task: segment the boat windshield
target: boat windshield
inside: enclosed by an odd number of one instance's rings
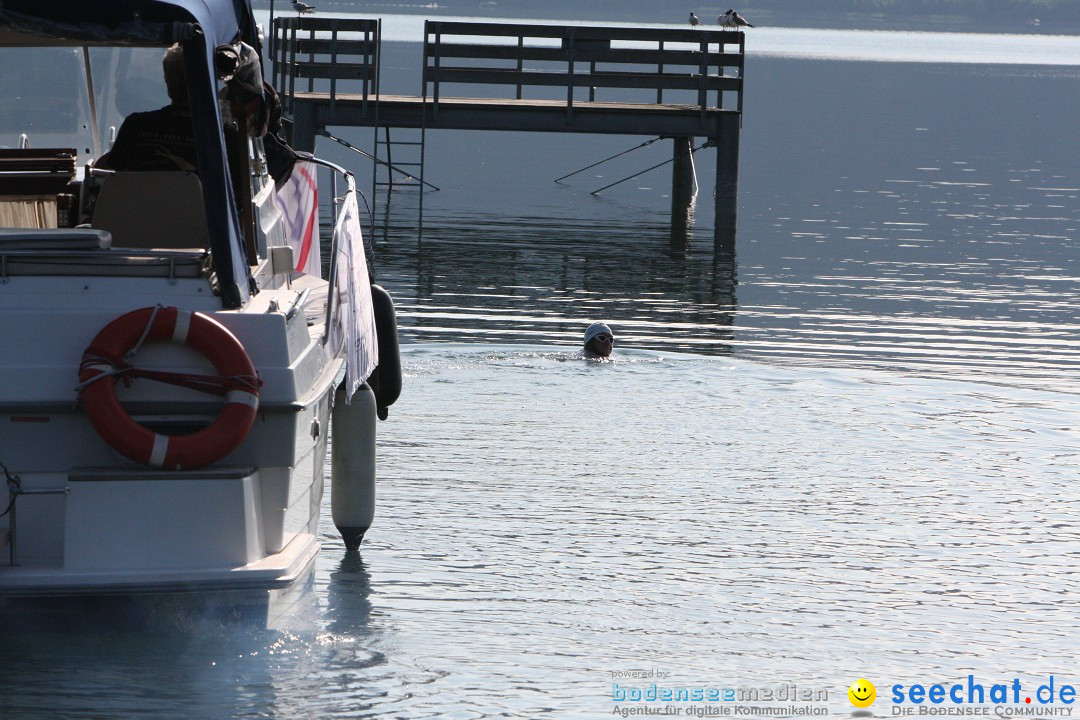
[[[169,103],[162,72],[163,48],[128,47],[18,47],[0,48],[0,68],[18,68],[17,72],[0,72],[0,98],[0,148],[18,148],[23,141],[33,148],[77,148],[79,166],[108,150],[111,137],[128,114],[160,108]],[[89,58],[94,97],[91,105],[86,65]],[[97,119],[96,133],[92,123],[95,112]]]

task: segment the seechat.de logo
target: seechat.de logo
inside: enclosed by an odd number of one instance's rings
[[[865,679],[860,678],[851,685],[848,689],[848,697],[853,706],[860,708],[867,708],[876,700],[876,689],[874,685]]]

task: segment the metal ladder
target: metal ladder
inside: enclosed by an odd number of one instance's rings
[[[419,139],[405,140],[391,140],[390,127],[383,127],[383,139],[379,140],[379,127],[375,128],[375,155],[376,161],[373,184],[375,189],[385,187],[389,193],[396,187],[412,187],[421,188],[425,185],[424,178],[425,131],[421,129],[413,131],[418,134]],[[379,162],[380,151],[385,151],[385,162]],[[385,180],[379,181],[381,167],[385,172]],[[398,128],[398,132],[404,132],[403,128]],[[395,150],[399,152],[395,160]],[[406,156],[403,160],[400,155]]]

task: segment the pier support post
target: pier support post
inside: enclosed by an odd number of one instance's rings
[[[694,206],[698,190],[698,186],[692,150],[692,137],[673,137],[673,163],[671,197],[671,237],[672,251],[676,253],[685,253],[689,246],[692,233]]]
[[[738,192],[739,132],[739,115],[722,116],[719,121],[719,133],[713,140],[716,146],[715,226],[714,241],[718,247],[722,245],[733,244],[736,232]]]
[[[672,254],[685,255],[690,246],[690,240],[693,235],[693,206],[698,197],[698,174],[693,165],[693,137],[672,137]]]
[[[687,206],[677,207],[673,202],[671,216],[670,245],[670,254],[674,257],[681,257],[686,255],[690,248],[693,238],[694,219],[696,196],[693,196]]]
[[[698,187],[692,151],[692,137],[674,137],[673,142],[673,157],[672,190],[671,196],[673,209],[687,207],[697,193]]]

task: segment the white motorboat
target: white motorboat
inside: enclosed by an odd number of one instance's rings
[[[374,513],[374,437],[376,421],[400,390],[392,306],[376,286],[374,307],[351,175],[345,174],[332,245],[319,263],[318,225],[308,207],[297,230],[282,172],[275,184],[264,120],[273,97],[250,85],[258,70],[259,37],[247,0],[5,0],[0,6],[0,89],[6,101],[0,109],[0,493],[0,612],[52,598],[152,595],[268,601],[304,584],[320,546],[317,534],[331,421],[340,451],[333,460],[333,514],[348,547],[356,548]],[[175,43],[182,47],[197,169],[107,170],[100,161],[115,127],[133,110],[149,110],[165,98],[161,74],[163,52]],[[297,165],[291,179],[304,169],[307,197],[314,191],[312,166]],[[383,381],[379,398],[370,390],[372,372]]]

